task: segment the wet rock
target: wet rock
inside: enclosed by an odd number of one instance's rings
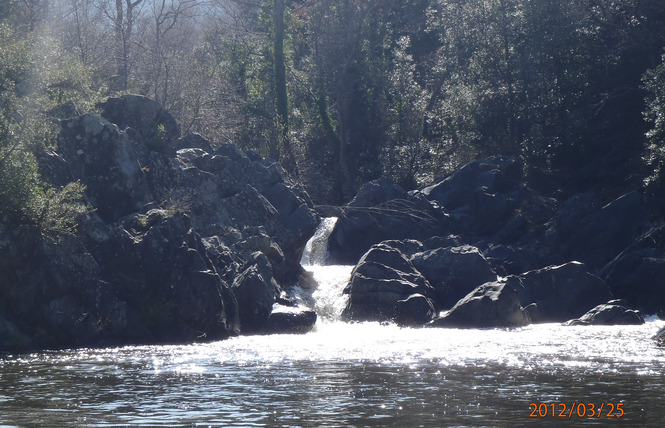
[[[512,276],[504,280],[486,283],[478,287],[462,299],[449,311],[445,315],[428,325],[432,327],[458,327],[469,328],[492,327],[506,327],[523,326],[529,324],[530,320],[520,303],[519,291],[523,287],[518,277]]]
[[[312,330],[317,320],[317,313],[307,308],[286,306],[276,304],[273,308],[265,323],[261,329],[261,333],[266,334],[303,334]]]
[[[233,293],[237,300],[240,319],[240,329],[242,333],[255,333],[259,332],[266,322],[281,291],[280,287],[273,278],[271,269],[266,260],[262,260],[247,267],[235,280],[232,286]],[[256,255],[258,260],[260,256]]]
[[[410,259],[414,266],[429,282],[435,289],[434,298],[436,307],[440,309],[449,309],[460,299],[482,284],[496,280],[497,276],[488,262],[478,248],[466,245],[461,246],[442,248],[416,253]]]
[[[342,315],[345,319],[357,321],[394,321],[399,323],[412,324],[421,320],[430,320],[434,314],[434,306],[430,297],[434,291],[431,286],[400,251],[382,243],[372,247],[362,258],[352,272],[350,281],[344,292],[350,296]]]
[[[592,309],[581,317],[573,320],[567,321],[565,325],[640,325],[645,323],[644,319],[642,315],[639,311],[627,308],[627,302],[620,300],[613,300],[607,303],[599,305]]]
[[[558,266],[551,266],[541,269],[528,272],[519,276],[523,287],[518,292],[522,306],[536,304],[529,312],[533,322],[563,322],[570,319],[579,317],[597,305],[611,300],[613,296],[609,288],[603,280],[589,272],[587,266],[579,262],[571,262]]]

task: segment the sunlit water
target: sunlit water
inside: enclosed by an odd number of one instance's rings
[[[0,425],[89,426],[159,425],[244,426],[518,426],[534,423],[550,425],[585,425],[664,426],[665,408],[661,401],[665,390],[665,350],[656,347],[651,338],[665,322],[653,319],[643,326],[601,327],[565,327],[555,324],[536,325],[515,329],[411,329],[375,323],[346,324],[337,320],[344,304],[341,293],[352,267],[310,267],[321,285],[312,298],[321,316],[313,332],[306,334],[241,337],[215,343],[179,346],[152,346],[72,350],[0,356]],[[551,417],[551,403],[606,405],[622,403],[622,418],[594,417]],[[546,418],[532,418],[533,403],[550,405]]]

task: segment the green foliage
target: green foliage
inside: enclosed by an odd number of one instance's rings
[[[645,89],[648,93],[646,107],[644,114],[645,119],[652,125],[651,129],[647,132],[648,144],[645,152],[644,159],[650,170],[645,181],[648,186],[662,188],[664,183],[665,175],[665,61],[665,55],[663,55],[663,63],[653,69],[648,70],[643,77],[643,84]]]
[[[71,231],[75,226],[77,216],[86,210],[79,202],[84,188],[78,183],[72,183],[61,189],[52,188],[41,181],[34,153],[54,144],[55,131],[54,126],[42,113],[44,107],[53,106],[53,94],[68,95],[73,86],[67,84],[74,77],[56,67],[41,73],[36,61],[44,58],[34,53],[40,50],[34,37],[19,38],[6,24],[0,24],[0,219],[11,223],[26,222],[36,224],[44,231]]]

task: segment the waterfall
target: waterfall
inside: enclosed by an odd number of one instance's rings
[[[308,292],[304,290],[297,290],[298,298],[309,303],[315,310],[321,322],[329,322],[339,320],[342,311],[346,305],[347,297],[343,291],[349,280],[353,266],[333,265],[327,265],[328,258],[327,249],[327,241],[337,221],[337,217],[324,218],[314,235],[307,243],[301,259],[301,264],[305,270],[311,273],[318,285],[315,290]]]
[[[328,239],[332,232],[337,221],[337,217],[330,217],[328,218],[324,218],[312,238],[307,242],[301,258],[301,265],[306,266],[312,266],[317,265],[319,266],[326,265],[328,257],[327,248]]]

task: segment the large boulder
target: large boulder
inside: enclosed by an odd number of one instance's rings
[[[551,266],[541,269],[528,272],[519,276],[523,287],[519,292],[521,305],[529,310],[529,316],[533,322],[562,322],[579,317],[597,305],[611,300],[613,296],[609,288],[603,280],[589,272],[588,267],[581,262],[570,262],[559,266]]]
[[[259,253],[255,253],[253,262],[236,278],[232,285],[232,289],[238,303],[240,319],[240,324],[241,332],[246,333],[255,333],[259,332],[266,322],[282,290],[272,276],[272,269],[265,255]]]
[[[98,264],[74,235],[68,234],[43,235],[40,230],[33,227],[22,226],[14,229],[9,236],[0,229],[0,351],[24,351],[32,349],[104,345],[149,341],[149,333],[135,315],[132,309],[113,292],[112,286],[103,280]]]
[[[435,314],[434,306],[430,297],[433,293],[433,289],[426,279],[418,272],[407,258],[398,249],[388,246],[385,242],[374,246],[364,255],[352,272],[350,281],[343,293],[349,294],[349,300],[342,314],[344,319],[358,321],[393,321],[403,324],[421,324],[432,319]]]
[[[315,311],[307,308],[288,306],[275,304],[260,331],[263,334],[302,334],[311,331],[315,324],[317,319],[317,315]]]
[[[456,304],[458,300],[465,296],[477,287],[487,282],[495,281],[498,277],[488,262],[478,248],[467,245],[442,248],[438,248],[414,254],[410,259],[414,266],[429,282],[435,288],[434,299],[438,309],[447,309]]]
[[[185,214],[153,209],[146,213],[129,217],[112,229],[107,239],[96,246],[91,253],[100,265],[103,275],[112,285],[117,295],[131,307],[150,334],[151,342],[184,342],[204,339],[211,340],[223,338],[238,332],[238,306],[228,286],[217,273],[216,268],[206,254],[206,248],[199,235],[191,227],[191,219]]]
[[[457,327],[470,328],[493,327],[508,327],[523,326],[530,323],[530,319],[520,303],[519,292],[522,286],[518,277],[512,276],[503,280],[486,283],[478,287],[462,299],[442,317],[432,322],[429,326],[434,327]]]

